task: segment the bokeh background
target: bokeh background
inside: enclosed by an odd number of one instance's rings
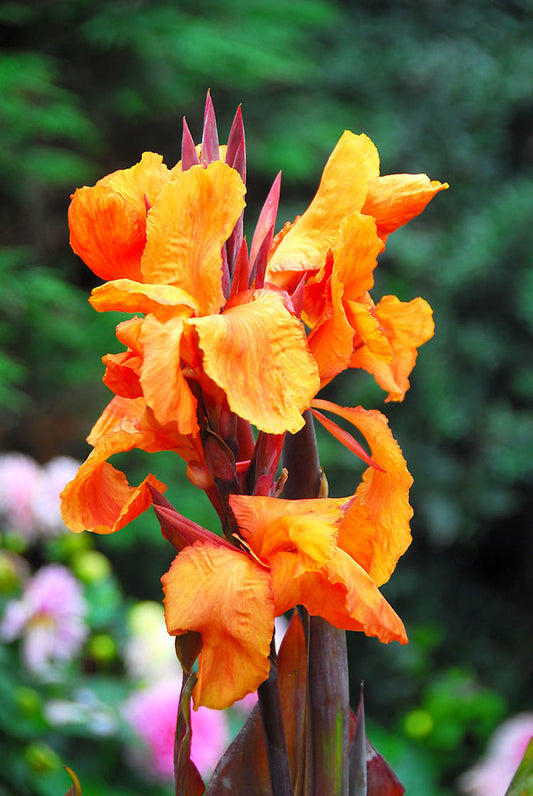
[[[413,472],[414,542],[384,591],[406,623],[411,642],[405,649],[351,634],[349,641],[354,699],[364,679],[369,735],[413,795],[446,796],[458,792],[457,778],[481,756],[491,732],[506,717],[531,708],[532,459],[533,199],[533,7],[530,0],[425,0],[338,2],[322,0],[38,0],[0,3],[0,219],[0,450],[23,452],[42,464],[58,456],[86,457],[85,436],[108,399],[100,356],[117,348],[112,314],[97,315],[87,303],[88,292],[98,281],[69,248],[66,218],[70,192],[114,170],[134,164],[146,149],[160,152],[171,166],[179,159],[182,115],[198,140],[207,88],[211,91],[223,140],[237,106],[242,103],[248,146],[248,222],[251,227],[277,170],[284,171],[279,225],[304,209],[314,194],[324,162],[344,129],[368,133],[381,153],[382,173],[421,172],[451,184],[420,217],[390,238],[377,270],[376,296],[395,292],[403,301],[422,295],[434,307],[437,335],[422,348],[404,404],[387,404],[367,373],[344,373],[327,395],[342,403],[384,410]],[[0,743],[20,762],[0,773],[0,795],[54,793],[54,754],[77,771],[88,793],[138,794],[147,791],[110,739],[101,742],[83,725],[60,734],[21,701],[10,703],[15,679],[44,700],[48,688],[28,681],[22,665],[15,673],[13,645],[2,653]],[[150,515],[113,537],[26,547],[3,526],[3,550],[25,555],[32,567],[95,549],[111,562],[96,626],[99,636],[121,637],[122,606],[161,598],[159,578],[173,557]],[[183,513],[215,529],[216,523],[207,502],[186,483],[181,464],[168,455],[130,455],[121,459],[133,482],[149,469],[169,485],[169,497]],[[348,494],[356,479],[352,456],[321,435],[322,460],[333,495]],[[120,654],[96,654],[89,644],[75,675],[120,681]],[[102,581],[83,571],[77,573],[94,592]],[[42,756],[27,752],[37,742]]]

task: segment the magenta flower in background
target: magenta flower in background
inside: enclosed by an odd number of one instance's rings
[[[53,672],[54,664],[70,661],[80,650],[88,633],[88,627],[84,619],[87,609],[80,584],[68,569],[58,564],[44,565],[32,578],[27,581],[22,598],[8,602],[0,624],[0,637],[3,641],[10,642],[16,639],[22,639],[22,657],[27,667],[36,675],[45,677]]]
[[[504,796],[522,759],[530,740],[533,736],[533,713],[524,713],[506,721],[495,731],[489,742],[486,754],[475,766],[460,777],[459,784],[461,791],[469,796]]]
[[[139,765],[140,770],[145,776],[148,772],[151,779],[160,782],[172,782],[174,775],[173,759],[174,747],[174,738],[180,686],[178,678],[173,678],[158,682],[134,694],[127,702],[124,712],[125,717],[143,743],[144,751],[136,761]],[[191,757],[203,776],[208,776],[214,769],[230,740],[230,732],[227,718],[224,712],[201,707],[198,711],[192,711],[192,740]]]

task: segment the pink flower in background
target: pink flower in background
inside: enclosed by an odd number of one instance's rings
[[[158,682],[134,694],[128,701],[125,708],[125,717],[138,736],[144,742],[145,752],[139,762],[142,773],[150,772],[152,779],[163,782],[172,782],[174,777],[173,762],[174,738],[179,697],[180,685],[179,679],[173,678]],[[230,741],[230,733],[227,719],[224,712],[201,707],[198,711],[191,711],[193,734],[192,738],[191,757],[203,776],[210,775]]]
[[[0,626],[0,638],[7,642],[22,638],[22,656],[26,666],[35,674],[46,677],[53,669],[53,664],[71,660],[80,650],[89,630],[84,619],[87,609],[80,584],[68,569],[58,564],[50,564],[44,566],[27,582],[21,599],[10,601],[7,605]]]
[[[0,515],[6,526],[5,530],[18,532],[29,542],[41,537],[50,537],[66,530],[61,517],[59,495],[65,484],[73,478],[77,471],[80,463],[69,457],[56,457],[41,467],[29,456],[19,453],[11,453],[0,456]]]
[[[51,536],[67,530],[61,516],[59,495],[64,488],[65,484],[74,478],[80,466],[80,462],[70,457],[62,456],[53,459],[40,468],[40,474],[32,498],[32,504],[35,526],[39,529],[40,535]]]
[[[40,475],[39,465],[30,457],[19,453],[11,453],[0,456],[0,514],[7,525],[6,530],[17,530],[26,537],[34,535],[35,527],[32,498]]]
[[[530,740],[533,736],[533,713],[523,713],[503,723],[495,732],[490,739],[485,757],[471,769],[461,776],[459,783],[461,791],[469,796],[504,796],[522,759]]]

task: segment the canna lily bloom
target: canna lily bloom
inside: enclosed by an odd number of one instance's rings
[[[105,358],[108,369],[105,381],[118,395],[144,398],[160,424],[175,422],[180,434],[197,434],[197,399],[189,380],[198,382],[203,392],[222,390],[231,411],[268,433],[295,432],[304,425],[302,414],[319,388],[317,366],[308,349],[304,328],[284,290],[264,288],[257,279],[252,283],[245,243],[235,240],[244,207],[245,185],[238,167],[245,134],[232,133],[226,149],[213,145],[214,118],[200,148],[202,162],[198,161],[196,149],[184,143],[182,161],[170,171],[154,153],[145,153],[137,166],[111,174],[92,188],[85,187],[75,192],[69,212],[72,247],[95,273],[110,280],[92,292],[91,302],[95,309],[142,313],[145,317],[121,326],[118,336],[129,347],[126,352]],[[230,242],[234,250],[229,259]]]
[[[448,187],[446,183],[431,180],[425,175],[399,175],[379,176],[379,157],[373,142],[366,136],[345,131],[326,164],[317,193],[307,210],[292,224],[287,225],[274,240],[267,270],[267,279],[292,291],[304,276],[306,281],[302,316],[311,330],[308,341],[319,368],[322,387],[346,367],[360,367],[370,372],[383,389],[389,391],[388,400],[402,400],[409,385],[408,377],[415,363],[418,347],[433,336],[432,311],[422,298],[406,303],[388,295],[376,306],[369,295],[377,256],[383,249],[388,235],[420,213],[436,193]]]
[[[400,450],[380,412],[359,408],[338,410],[362,432],[369,443],[375,465],[367,469],[354,496],[346,498],[287,500],[265,496],[230,495],[230,504],[239,528],[238,548],[180,516],[161,500],[155,507],[164,533],[180,550],[169,570],[162,578],[167,628],[170,634],[179,635],[191,630],[201,633],[203,646],[199,658],[198,679],[193,692],[194,704],[223,709],[257,688],[268,675],[270,646],[275,618],[297,605],[304,605],[311,614],[320,615],[336,627],[362,631],[383,641],[407,642],[404,625],[377,588],[389,579],[399,557],[410,543],[409,520],[412,513],[407,496],[412,481]]]
[[[241,228],[244,204],[244,134],[238,113],[227,147],[219,147],[209,100],[202,146],[198,150],[185,135],[182,161],[169,171],[158,154],[145,153],[137,166],[112,173],[92,187],[81,188],[74,194],[68,214],[72,247],[95,273],[108,281],[93,291],[90,301],[97,311],[115,310],[139,314],[117,326],[117,336],[127,351],[105,356],[105,382],[116,395],[88,439],[95,448],[63,495],[63,517],[72,530],[87,528],[103,533],[115,531],[150,505],[149,484],[155,485],[152,475],[137,488],[130,487],[124,475],[107,463],[109,455],[136,447],[146,450],[175,450],[186,459],[191,473],[201,473],[202,487],[213,483],[205,474],[198,416],[200,396],[211,429],[218,433],[229,416],[236,416],[269,434],[295,432],[304,425],[302,414],[319,388],[318,367],[308,348],[305,330],[287,293],[276,287],[266,288],[257,269],[257,252],[250,263]],[[254,237],[256,248],[263,252],[273,233],[267,228]],[[106,500],[95,500],[101,489]]]

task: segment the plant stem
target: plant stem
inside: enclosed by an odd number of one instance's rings
[[[264,731],[266,750],[271,782],[272,796],[293,796],[293,792],[285,731],[284,727],[278,683],[277,662],[274,643],[272,641],[271,666],[268,679],[258,687],[258,696]]]

